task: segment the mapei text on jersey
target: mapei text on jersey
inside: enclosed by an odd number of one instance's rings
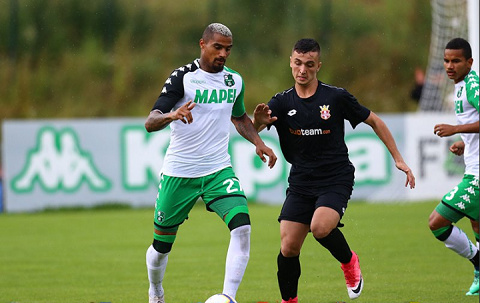
[[[208,90],[196,90],[194,102],[197,103],[222,103],[226,101],[226,103],[234,103],[236,97],[237,89],[228,88],[230,89],[222,89],[216,90],[218,89]]]

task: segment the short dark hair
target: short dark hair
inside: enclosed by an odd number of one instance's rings
[[[445,48],[446,49],[462,50],[463,54],[463,55],[467,60],[471,58],[472,58],[472,50],[470,45],[468,41],[462,38],[454,38],[448,42]]]
[[[299,53],[317,52],[320,53],[320,47],[319,43],[315,40],[310,38],[305,38],[297,41],[294,46],[292,51],[295,51]]]
[[[213,36],[216,33],[220,34],[226,37],[232,37],[232,33],[228,27],[220,23],[210,23],[205,29],[202,36],[202,39],[206,41],[210,40]]]

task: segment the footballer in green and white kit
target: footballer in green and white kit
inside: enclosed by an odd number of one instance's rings
[[[201,69],[197,60],[174,71],[166,83],[153,109],[167,112],[178,109],[192,99],[195,104],[194,114],[196,120],[191,124],[186,124],[178,120],[171,122],[171,140],[164,159],[156,204],[155,218],[155,228],[159,230],[177,228],[188,216],[189,212],[200,196],[210,210],[216,210],[221,219],[230,214],[226,219],[227,225],[232,216],[231,210],[235,208],[235,212],[243,212],[248,214],[245,195],[242,189],[240,182],[232,170],[228,146],[231,120],[231,116],[239,117],[245,114],[245,110],[243,101],[244,89],[243,81],[240,75],[226,66],[222,72],[216,73],[209,73]],[[173,237],[155,233],[154,237],[158,240],[173,243]],[[228,197],[228,207],[215,205],[224,203]],[[177,101],[175,97],[183,93],[182,97]]]
[[[465,173],[461,182],[453,189],[444,196],[441,204],[437,207],[437,211],[452,222],[456,222],[464,217],[477,221],[479,220],[479,133],[461,133],[461,138],[465,145],[464,150]],[[479,121],[479,78],[475,71],[471,70],[467,76],[461,81],[455,84],[454,103],[457,120],[457,124],[463,125]]]
[[[148,132],[159,131],[170,125],[171,140],[164,159],[155,206],[153,242],[147,251],[146,260],[149,283],[149,303],[166,303],[162,283],[169,255],[176,237],[178,228],[187,218],[192,208],[200,198],[205,204],[207,209],[216,213],[220,219],[224,221],[230,231],[230,240],[226,256],[225,273],[222,293],[235,297],[249,259],[251,226],[246,197],[241,185],[232,168],[228,147],[231,122],[242,136],[255,145],[257,155],[265,162],[268,156],[268,166],[273,167],[277,158],[272,150],[264,144],[245,111],[244,102],[244,82],[239,74],[224,65],[233,45],[232,33],[224,24],[212,23],[205,30],[199,43],[201,51],[200,58],[173,71],[166,81],[158,98],[145,123],[145,127]]]
[[[454,100],[454,108],[457,120],[457,125],[437,124],[434,128],[434,133],[441,137],[445,137],[460,134],[461,140],[453,143],[450,147],[450,151],[456,155],[464,155],[465,169],[463,178],[460,183],[443,196],[442,200],[429,217],[429,226],[436,238],[444,243],[446,247],[454,251],[461,256],[470,260],[474,267],[474,280],[466,295],[478,295],[479,289],[479,208],[480,204],[479,197],[479,78],[475,71],[471,70],[473,60],[470,44],[462,38],[456,38],[449,41],[445,48],[444,59],[444,66],[448,77],[455,82]],[[465,217],[470,220],[477,244],[473,244],[465,233],[457,226],[452,224]]]

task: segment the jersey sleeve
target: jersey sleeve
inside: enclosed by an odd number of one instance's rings
[[[359,103],[355,97],[345,90],[342,91],[341,98],[342,106],[345,119],[349,121],[353,129],[359,124],[367,119],[370,114],[370,110]]]
[[[477,111],[478,113],[479,109],[479,78],[477,74],[472,70],[467,76],[466,81],[466,92],[468,103],[472,105]]]
[[[243,80],[242,81],[242,86],[241,91],[238,96],[233,106],[232,112],[232,116],[236,117],[240,117],[244,115],[246,111],[245,109],[244,102],[244,94],[245,88]]]
[[[182,98],[184,94],[183,77],[184,73],[180,73],[179,70],[174,70],[165,83],[160,94],[155,103],[152,109],[153,110],[157,109],[164,113],[170,112],[177,102]]]

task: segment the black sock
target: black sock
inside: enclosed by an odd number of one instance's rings
[[[475,270],[479,270],[479,252],[477,249],[477,252],[475,256],[471,259],[470,260],[473,264],[475,268]]]
[[[352,257],[352,253],[347,242],[342,232],[337,228],[336,228],[331,231],[331,233],[325,237],[321,239],[316,239],[320,244],[330,251],[333,257],[339,261],[339,262],[344,264],[349,263]]]
[[[291,298],[297,297],[298,286],[298,282],[301,272],[300,264],[299,260],[299,256],[291,257],[284,257],[281,252],[280,252],[277,258],[277,264],[278,268],[277,275],[279,286],[281,294],[283,300],[287,301]]]

